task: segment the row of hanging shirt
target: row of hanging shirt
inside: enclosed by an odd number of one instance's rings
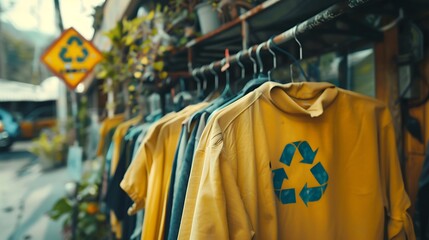
[[[269,81],[265,78],[252,79],[238,94],[232,94],[228,88],[216,98],[191,105],[180,111],[170,113],[153,122],[146,122],[138,135],[141,140],[135,147],[133,156],[120,169],[115,154],[127,154],[127,148],[115,151],[108,167],[111,175],[106,196],[107,205],[114,211],[111,215],[112,230],[117,233],[117,238],[130,239],[133,231],[124,231],[124,218],[140,213],[140,223],[133,223],[138,229],[141,225],[141,239],[385,239],[415,239],[411,217],[406,213],[411,203],[405,191],[396,149],[395,136],[391,115],[385,105],[374,99],[341,89],[329,83],[304,82],[283,84]],[[112,142],[119,141],[129,127],[142,119],[136,118],[122,123],[116,128]]]
[[[119,184],[123,177],[129,165],[136,154],[139,147],[148,129],[153,122],[159,120],[162,116],[162,112],[159,105],[159,95],[154,94],[149,97],[149,107],[151,114],[143,116],[143,114],[138,115],[126,121],[124,114],[118,114],[111,118],[105,119],[101,124],[99,132],[100,140],[96,151],[98,156],[102,156],[101,172],[100,173],[102,181],[101,185],[100,198],[102,209],[107,215],[115,239],[140,239],[141,233],[141,225],[143,218],[143,213],[141,210],[138,215],[128,215],[127,210],[133,203],[126,193],[120,188]]]

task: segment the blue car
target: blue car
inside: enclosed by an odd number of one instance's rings
[[[14,116],[9,112],[5,110],[0,108],[0,150],[6,150],[10,148],[13,143],[20,135],[20,127],[18,122]]]

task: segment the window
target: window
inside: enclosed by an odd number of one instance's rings
[[[347,54],[343,54],[332,52],[316,57],[303,60],[301,64],[311,81],[321,82],[319,81],[329,82],[339,87],[360,93],[368,96],[375,97],[375,61],[373,47],[355,51]]]
[[[55,108],[49,107],[42,107],[44,108],[40,108],[30,113],[27,117],[28,120],[35,120],[49,118],[55,117]]]
[[[374,52],[372,48],[371,49],[367,49],[348,54],[348,61],[347,59],[348,67],[347,66],[348,72],[347,77],[348,83],[348,89],[363,94],[370,96],[375,97],[375,67]]]

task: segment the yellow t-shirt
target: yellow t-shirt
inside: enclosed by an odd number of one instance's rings
[[[169,121],[177,116],[177,113],[169,113],[157,121],[152,124],[148,130],[131,163],[124,176],[124,180],[120,183],[122,189],[127,188],[127,193],[134,202],[128,211],[128,215],[133,215],[137,213],[140,209],[144,208],[147,193],[148,185],[147,179],[149,175],[149,171],[148,171],[151,167],[153,160],[153,155],[155,151],[157,144],[157,140],[161,129],[163,125]],[[145,179],[145,181],[139,181],[139,179]]]
[[[111,163],[110,171],[110,175],[113,176],[116,170],[116,168],[119,162],[121,145],[127,132],[130,127],[137,124],[142,120],[142,116],[137,116],[133,118],[122,123],[118,125],[114,133],[112,138],[113,144],[113,149]]]
[[[99,143],[97,149],[97,156],[101,156],[103,154],[103,150],[105,147],[105,140],[106,136],[111,129],[119,125],[124,119],[124,115],[122,114],[118,115],[115,115],[114,117],[107,119],[104,120],[101,124],[99,132],[100,134],[100,138]]]
[[[110,175],[113,176],[115,172],[120,159],[120,151],[122,142],[128,130],[131,126],[136,124],[141,121],[142,117],[143,116],[138,116],[126,121],[119,124],[116,129],[113,136],[112,135],[113,149],[111,163],[110,171]],[[110,221],[112,229],[112,233],[113,231],[118,239],[122,237],[122,229],[121,222],[117,220],[116,216],[113,211],[110,211]]]
[[[135,158],[128,169],[121,184],[121,186],[127,193],[135,203],[128,212],[132,214],[144,207],[145,211],[142,233],[142,239],[163,239],[163,233],[166,202],[171,173],[171,170],[181,129],[182,122],[193,113],[208,105],[204,102],[198,104],[189,106],[179,112],[171,119],[162,125],[160,130],[158,136],[153,135],[146,138],[142,144],[144,146],[139,149],[144,152],[139,155],[143,158]]]
[[[415,239],[412,222],[406,211],[411,204],[405,191],[396,150],[394,132],[389,111],[382,103],[367,97],[343,90],[326,83],[297,83],[283,85],[269,82],[222,110],[210,120],[198,146],[191,172],[178,239],[358,239]]]

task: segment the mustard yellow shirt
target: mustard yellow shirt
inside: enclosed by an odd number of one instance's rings
[[[191,172],[178,239],[357,239],[415,239],[412,222],[406,211],[411,204],[405,191],[396,150],[394,131],[389,111],[382,103],[370,98],[347,91],[326,83],[297,83],[283,85],[269,82],[222,110],[210,120],[198,146]]]
[[[99,143],[97,149],[97,156],[101,156],[103,154],[103,150],[105,147],[105,140],[106,136],[111,129],[119,125],[124,119],[124,115],[122,114],[118,115],[115,115],[113,118],[105,119],[101,124],[99,132],[100,134],[100,138]]]
[[[153,135],[147,137],[141,145],[145,145],[140,149],[144,153],[140,153],[142,158],[135,158],[128,169],[121,184],[121,186],[127,193],[135,203],[128,212],[132,214],[144,207],[145,209],[145,214],[142,231],[142,239],[163,239],[163,232],[165,217],[165,210],[172,165],[181,129],[181,125],[184,120],[192,114],[208,104],[204,102],[198,104],[189,106],[179,112],[171,119],[162,125],[157,136]]]
[[[111,163],[110,171],[110,175],[113,176],[116,170],[116,168],[118,164],[120,156],[120,151],[121,145],[127,132],[130,127],[137,124],[142,120],[142,116],[137,116],[133,118],[119,124],[116,129],[112,138],[113,144],[113,149]]]
[[[119,124],[116,129],[112,138],[113,146],[112,158],[111,160],[110,175],[113,176],[116,170],[117,166],[119,162],[120,154],[120,150],[122,142],[128,130],[131,126],[136,124],[141,121],[142,117],[143,116],[138,116],[136,117],[126,121]],[[110,211],[110,221],[112,229],[112,230],[115,234],[115,235],[118,239],[122,237],[122,230],[121,221],[117,220],[116,216],[113,211]]]

